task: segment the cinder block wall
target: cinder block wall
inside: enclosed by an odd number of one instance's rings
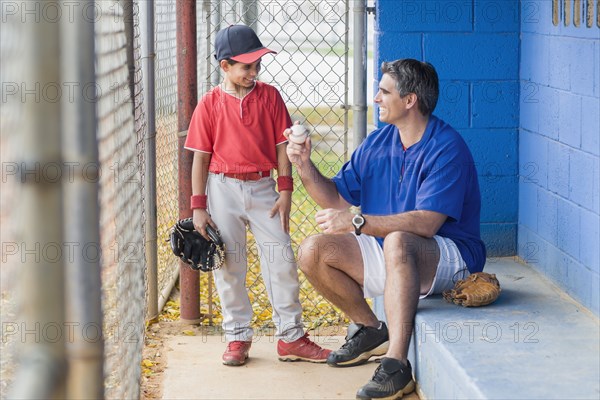
[[[520,169],[519,192],[518,253],[520,257],[537,268],[585,306],[599,314],[600,222],[599,174],[600,134],[600,29],[597,24],[595,9],[592,26],[587,28],[584,9],[581,26],[575,28],[573,14],[565,27],[564,8],[560,14],[557,27],[553,22],[552,1],[523,1],[521,30],[519,160]]]
[[[482,194],[482,234],[490,256],[502,256],[515,255],[517,251],[518,191],[519,63],[519,2],[480,0],[475,1],[419,0],[408,1],[390,0],[376,0],[375,53],[374,86],[380,78],[379,64],[401,58],[413,58],[430,62],[435,66],[440,77],[440,97],[435,114],[455,127],[464,137],[471,149],[477,166]]]

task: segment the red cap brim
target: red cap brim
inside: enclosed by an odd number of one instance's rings
[[[267,48],[263,48],[256,51],[235,56],[230,58],[237,62],[248,64],[254,63],[256,61],[266,54],[269,53],[277,54],[278,53]]]

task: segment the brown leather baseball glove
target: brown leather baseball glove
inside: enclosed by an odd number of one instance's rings
[[[467,307],[474,307],[487,305],[495,301],[498,297],[501,291],[500,285],[495,275],[484,272],[478,272],[472,274],[466,278],[457,282],[453,289],[447,290],[443,292],[443,296],[446,301]]]

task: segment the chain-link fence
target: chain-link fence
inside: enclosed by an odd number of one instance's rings
[[[140,30],[138,10],[145,4],[142,0],[89,1],[88,18],[95,23],[97,140],[99,161],[100,242],[97,246],[101,257],[105,392],[105,398],[136,398],[139,394],[147,294],[144,226],[148,214],[144,197],[147,117],[144,113],[145,91],[142,75],[140,45],[145,36]],[[315,148],[314,161],[328,177],[335,173],[348,155],[348,35],[349,0],[260,1],[197,1],[199,97],[222,79],[212,54],[215,32],[231,23],[245,23],[255,28],[264,44],[280,53],[264,58],[260,79],[278,87],[293,117],[310,127]],[[2,165],[2,188],[0,192],[2,251],[0,318],[2,323],[0,398],[6,398],[17,358],[15,350],[25,332],[21,331],[16,285],[19,265],[39,255],[27,249],[20,226],[19,196],[21,187],[13,167],[27,156],[21,152],[19,130],[24,118],[41,118],[36,115],[23,115],[23,103],[45,93],[46,88],[24,88],[20,75],[24,67],[23,50],[31,43],[25,43],[22,33],[30,19],[55,17],[50,11],[57,10],[66,18],[71,15],[69,6],[56,2],[37,2],[3,1],[1,10],[0,67],[2,86],[0,153]],[[164,241],[170,227],[178,218],[177,151],[177,82],[176,3],[171,0],[156,0],[154,6],[155,19],[156,173],[157,184],[158,292],[164,299],[177,273],[178,264]],[[305,322],[312,326],[338,324],[341,315],[301,277],[301,293]],[[255,324],[259,329],[270,325],[270,307],[259,272],[257,252],[250,234],[248,288],[256,313]],[[316,205],[308,197],[296,178],[291,228],[294,247],[316,230],[313,220]],[[220,323],[219,305],[210,275],[202,274],[200,303],[205,323]],[[59,39],[39,37],[40,42]]]
[[[177,259],[173,257],[168,244],[165,240],[168,236],[169,228],[178,220],[178,158],[177,154],[178,138],[177,101],[176,15],[175,2],[170,0],[160,0],[155,2],[155,46],[156,60],[155,64],[156,126],[156,190],[158,253],[158,292],[164,297],[169,295],[168,291],[173,278],[177,274],[179,266]]]
[[[134,8],[123,8],[119,2],[97,2],[101,17],[96,22],[96,49],[97,85],[101,89],[97,107],[98,129],[97,133],[100,168],[100,234],[102,253],[102,285],[105,349],[105,392],[107,398],[134,398],[138,396],[141,357],[145,325],[145,277],[143,199],[143,166],[145,123],[141,109],[142,99],[133,100],[131,95],[142,96],[139,66],[139,32],[135,30],[137,15]]]
[[[221,82],[220,70],[214,56],[214,38],[217,31],[230,25],[242,23],[253,27],[264,45],[278,52],[278,54],[265,56],[262,61],[262,69],[259,79],[273,85],[279,89],[294,120],[300,120],[311,130],[314,150],[313,160],[326,176],[332,176],[346,159],[348,152],[348,113],[346,107],[349,95],[348,80],[349,38],[349,0],[293,0],[289,1],[253,0],[226,0],[222,1],[204,1],[198,16],[198,39],[200,96]],[[248,291],[255,313],[253,323],[257,328],[271,328],[271,309],[260,273],[258,252],[249,232],[248,256],[249,272],[247,276]],[[300,297],[303,307],[303,318],[310,327],[338,324],[343,316],[326,300],[315,291],[304,276],[300,274],[301,286]],[[297,188],[294,193],[290,228],[294,251],[306,236],[317,232],[313,217],[317,207],[299,184],[300,180],[295,176]],[[201,310],[206,324],[220,323],[221,318],[219,302],[209,275],[202,275],[201,280]]]
[[[99,183],[100,227],[100,243],[66,243],[52,242],[54,253],[23,236],[21,218],[28,210],[19,208],[19,196],[22,186],[17,172],[29,155],[23,154],[20,134],[25,119],[53,118],[58,119],[59,115],[23,115],[26,102],[68,102],[74,91],[91,89],[82,86],[82,82],[26,82],[21,73],[26,67],[27,58],[21,55],[33,44],[22,39],[26,30],[36,23],[64,24],[68,18],[77,18],[67,4],[48,2],[17,2],[3,1],[1,9],[0,66],[2,86],[1,120],[2,178],[1,205],[2,267],[2,301],[0,313],[2,317],[1,366],[2,379],[0,398],[7,398],[14,373],[19,366],[18,349],[32,336],[38,342],[62,340],[67,346],[74,330],[81,330],[86,341],[104,340],[104,389],[106,398],[135,398],[139,395],[142,347],[144,343],[146,275],[144,233],[144,140],[146,121],[142,111],[143,91],[141,84],[138,26],[132,3],[113,1],[90,2],[84,9],[87,22],[93,21],[95,26],[96,80],[94,90],[83,93],[96,104],[98,165],[85,165],[83,176]],[[65,263],[73,252],[84,252],[84,257],[99,259],[101,265],[103,326],[79,326],[73,321],[28,325],[23,322],[20,310],[21,299],[34,287],[18,286],[20,264],[64,258]],[[68,185],[79,170],[70,160],[62,160],[51,173],[61,176],[63,186]],[[52,177],[44,167],[43,160],[34,160],[33,181],[38,183]],[[55,45],[60,37],[35,37],[42,46]],[[61,210],[48,209],[47,213],[60,213]]]

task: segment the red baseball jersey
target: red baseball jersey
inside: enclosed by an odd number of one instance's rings
[[[185,145],[186,149],[208,153],[212,153],[209,171],[215,173],[242,173],[262,171],[277,168],[277,155],[276,146],[287,141],[282,132],[291,125],[291,119],[281,95],[275,87],[262,82],[257,81],[253,89],[241,100],[225,91],[219,86],[214,88],[202,97],[192,116]]]

